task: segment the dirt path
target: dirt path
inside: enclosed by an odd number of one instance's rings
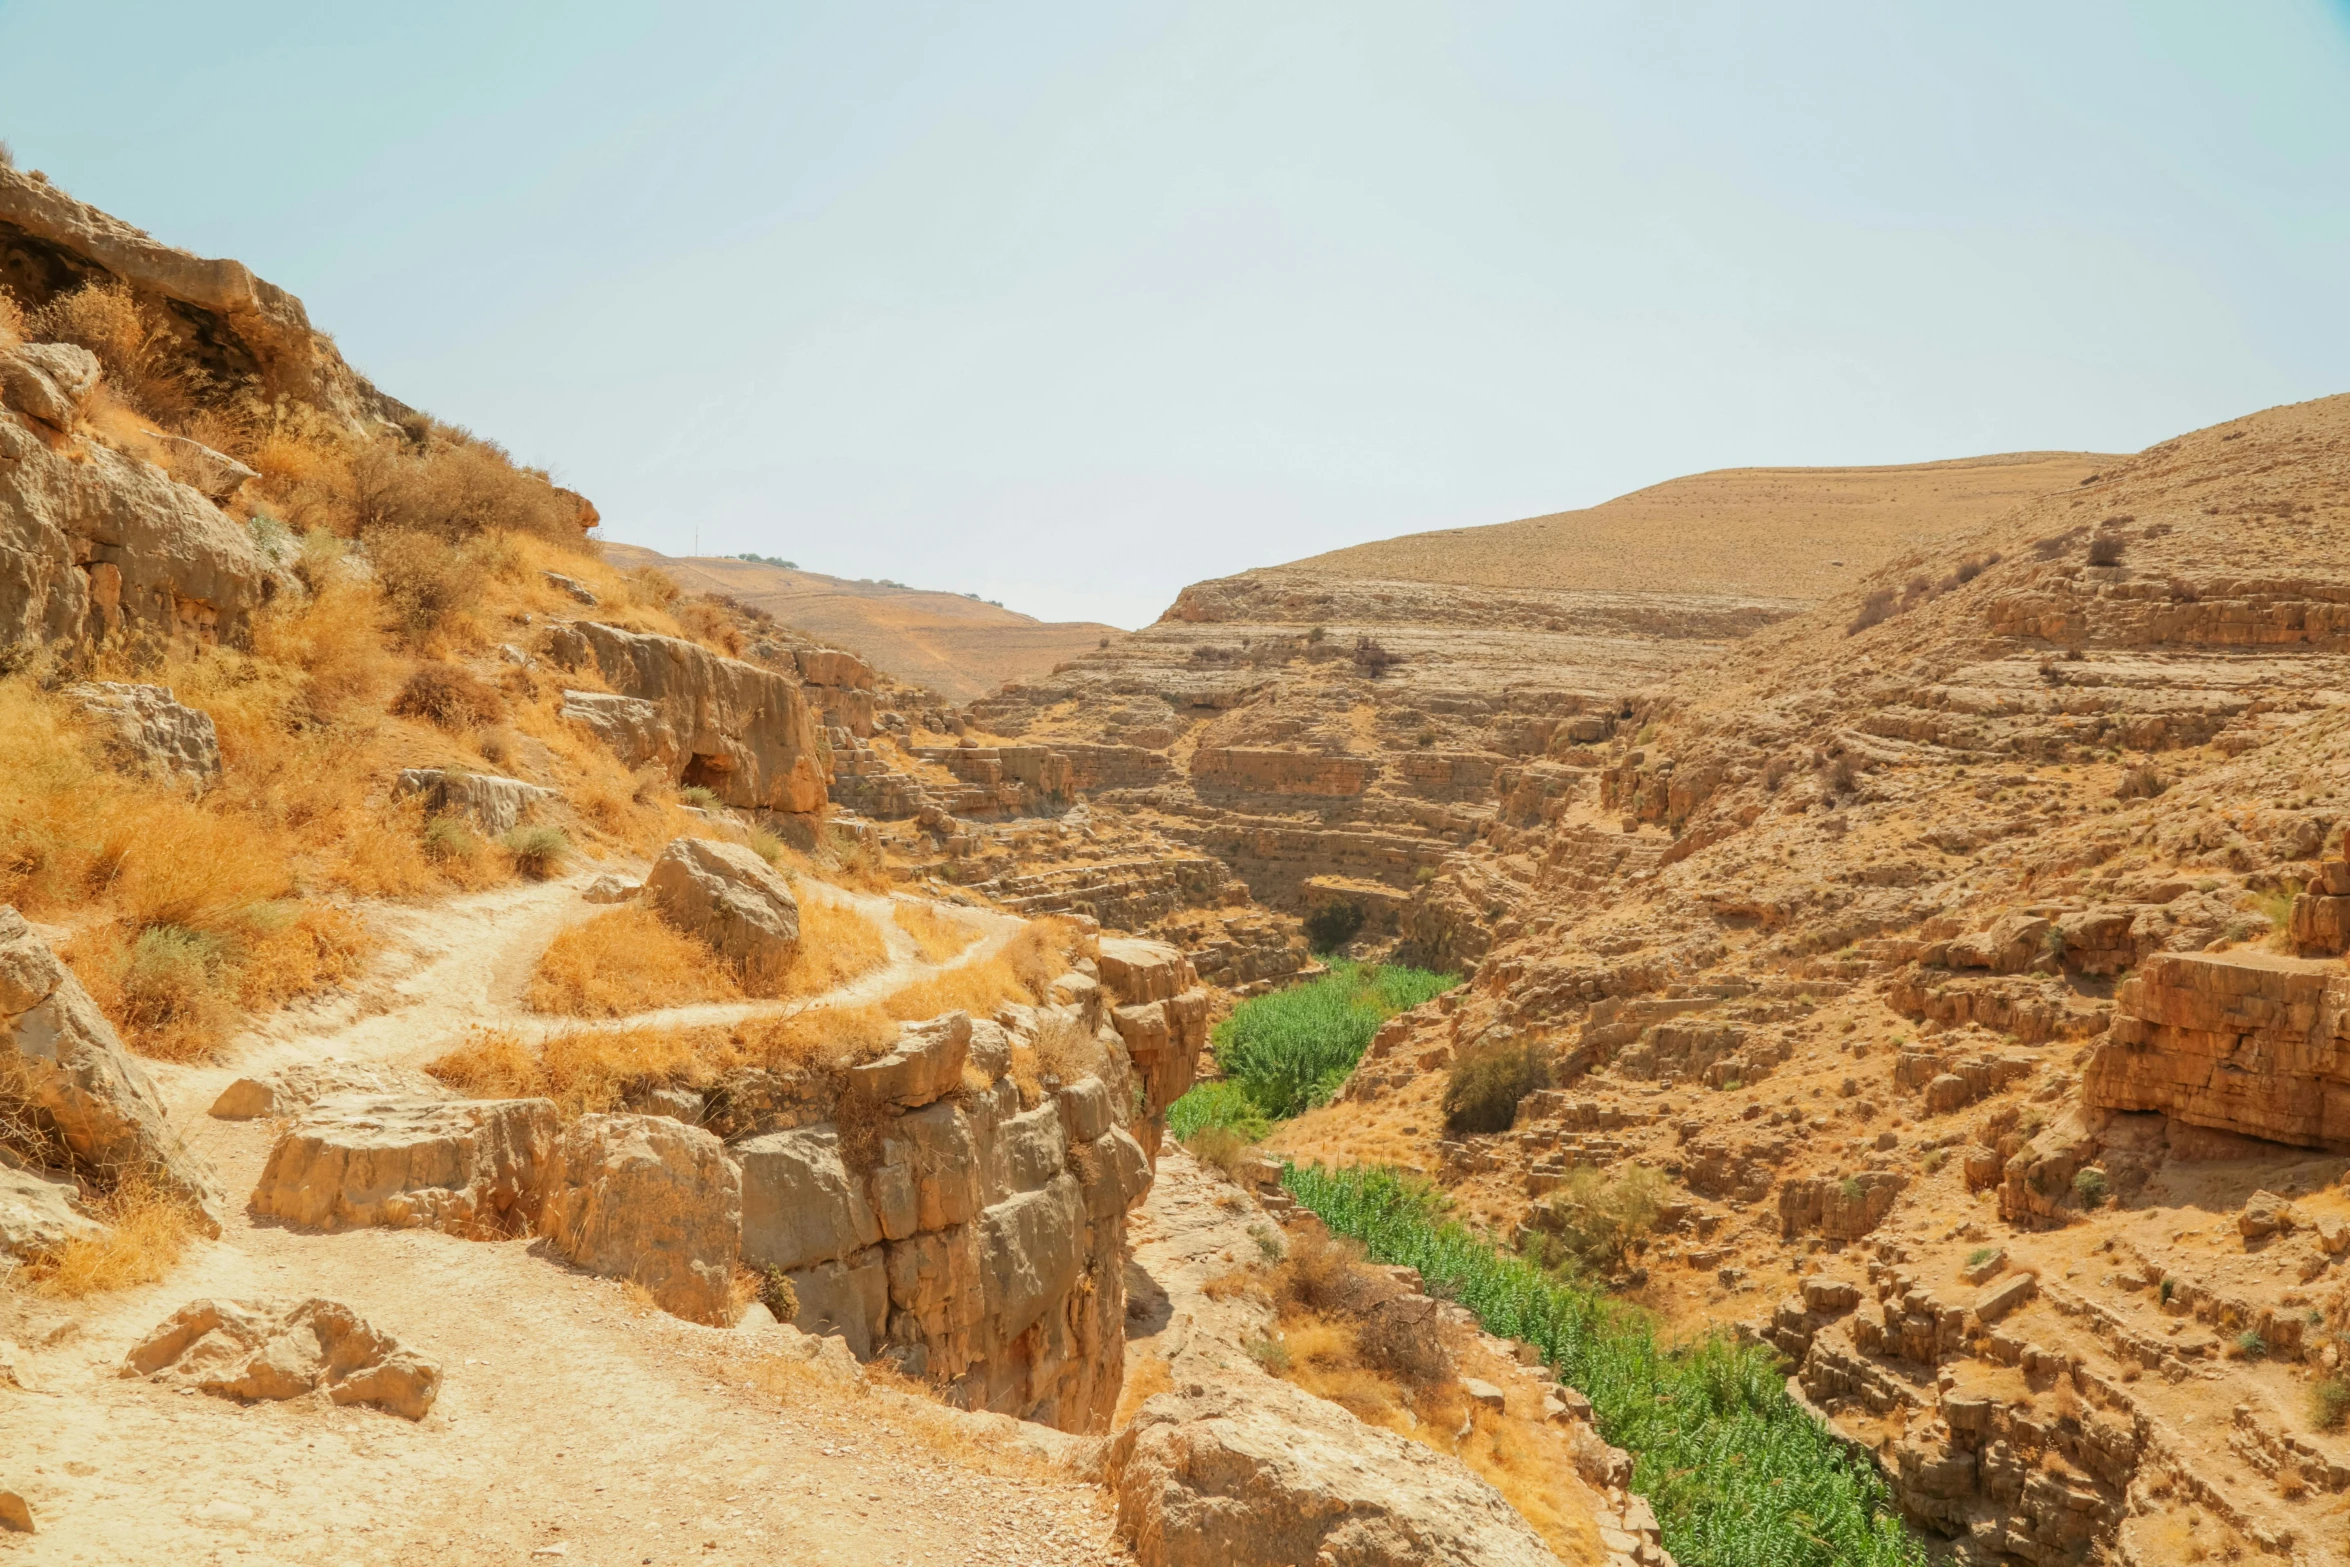
[[[570,1271],[531,1241],[476,1243],[418,1230],[316,1235],[252,1223],[237,1199],[253,1188],[275,1134],[267,1123],[214,1122],[202,1112],[231,1076],[329,1055],[417,1064],[470,1026],[521,1018],[520,988],[537,954],[563,925],[596,912],[569,882],[505,889],[385,917],[392,955],[356,993],[274,1022],[242,1044],[231,1065],[157,1071],[172,1115],[233,1196],[224,1236],[195,1246],[164,1283],[65,1306],[0,1299],[0,1335],[19,1341],[31,1393],[0,1382],[0,1480],[28,1496],[41,1532],[0,1536],[0,1561],[342,1564],[619,1563],[1052,1564],[1123,1562],[1101,1494],[1011,1448],[988,1448],[955,1423],[813,1375],[776,1352],[783,1336],[701,1328],[634,1305],[623,1286]],[[202,1297],[334,1298],[443,1365],[444,1391],[424,1422],[316,1402],[239,1406],[118,1376],[123,1353],[184,1302]],[[887,919],[887,899],[848,894],[885,924],[893,961],[848,991],[891,988],[928,970]],[[1018,922],[1004,921],[955,961],[990,953]]]

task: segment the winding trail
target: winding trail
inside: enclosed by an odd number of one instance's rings
[[[0,1295],[0,1336],[18,1342],[29,1393],[0,1381],[0,1479],[28,1496],[40,1533],[0,1536],[0,1563],[255,1563],[305,1567],[550,1562],[569,1564],[1007,1564],[1065,1567],[1132,1560],[1111,1538],[1109,1505],[1098,1491],[948,1423],[786,1367],[769,1336],[689,1325],[635,1304],[621,1285],[569,1270],[532,1241],[474,1242],[427,1231],[364,1230],[323,1236],[255,1222],[242,1210],[276,1135],[269,1122],[213,1122],[204,1111],[231,1078],[327,1056],[417,1066],[484,1023],[521,1030],[733,1021],[767,1012],[866,1002],[933,971],[990,957],[1020,926],[1015,918],[956,908],[980,935],[949,964],[925,963],[888,915],[891,899],[802,883],[805,895],[850,901],[883,927],[891,958],[883,967],[817,999],[688,1007],[595,1025],[525,1012],[521,993],[537,957],[563,927],[594,915],[577,878],[371,911],[386,947],[369,978],[345,993],[274,1017],[238,1041],[227,1064],[153,1069],[174,1120],[233,1196],[222,1238],[195,1244],[163,1283],[67,1304]],[[118,1376],[123,1353],[180,1305],[202,1296],[337,1299],[444,1367],[444,1391],[424,1422],[308,1401],[243,1407]]]

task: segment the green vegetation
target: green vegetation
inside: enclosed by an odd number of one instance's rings
[[[2341,1428],[2350,1415],[2350,1382],[2336,1375],[2323,1378],[2312,1386],[2310,1394],[2311,1420],[2318,1428],[2331,1431]]]
[[[1633,1489],[1648,1497],[1658,1515],[1666,1548],[1688,1567],[1923,1567],[1923,1552],[1903,1531],[1884,1484],[1787,1396],[1779,1366],[1769,1351],[1713,1337],[1690,1346],[1662,1347],[1644,1316],[1563,1282],[1526,1259],[1510,1256],[1440,1216],[1436,1193],[1389,1170],[1327,1170],[1292,1166],[1284,1177],[1290,1192],[1338,1233],[1362,1242],[1377,1262],[1415,1266],[1431,1288],[1471,1309],[1489,1332],[1535,1344],[1563,1380],[1591,1398],[1603,1436],[1636,1456]]]
[[[1245,1103],[1267,1122],[1291,1117],[1327,1100],[1354,1067],[1382,1022],[1455,986],[1458,976],[1399,966],[1366,967],[1340,961],[1323,978],[1245,1002],[1213,1030],[1215,1058],[1226,1082],[1193,1090],[1216,1089],[1218,1097],[1188,1111],[1183,1100],[1173,1108],[1172,1125],[1234,1124]],[[1235,1084],[1243,1098],[1229,1097]]]
[[[2083,1206],[2093,1209],[2103,1204],[2109,1194],[2109,1185],[2105,1172],[2094,1167],[2086,1167],[2076,1173],[2072,1183],[2073,1189]]]
[[[1169,1108],[1169,1130],[1176,1139],[1187,1144],[1207,1129],[1229,1130],[1251,1140],[1259,1140],[1270,1132],[1271,1123],[1241,1084],[1230,1079],[1199,1084]]]

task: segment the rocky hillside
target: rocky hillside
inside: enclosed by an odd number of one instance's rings
[[[1479,955],[1472,986],[1384,1030],[1338,1102],[1283,1130],[1274,1145],[1301,1156],[1410,1163],[1442,1178],[1468,1213],[1532,1246],[1587,1247],[1611,1192],[1580,1172],[1647,1166],[1673,1184],[1615,1282],[1681,1326],[1723,1324],[1778,1348],[1809,1399],[1878,1461],[1911,1520],[1973,1562],[2341,1560],[2337,1507],[2350,1467],[2342,1426],[2346,1142],[2331,1109],[2344,938],[2344,604],[2350,601],[2350,397],[2263,412],[2159,444],[1963,536],[1897,555],[1851,592],[1747,638],[1734,665],[1660,681],[1561,768],[1556,809],[1503,824],[1448,858],[1404,915],[1424,947]],[[1442,1103],[1477,1062],[1531,1049],[1551,1078],[1490,1133]]]
[[[725,596],[860,657],[898,681],[938,693],[949,702],[964,703],[985,695],[1004,683],[1046,674],[1057,664],[1120,634],[1115,627],[1093,622],[1048,623],[969,596],[910,588],[887,582],[850,580],[763,562],[721,557],[672,558],[638,546],[607,542],[605,557],[626,567],[654,567],[693,593]]]

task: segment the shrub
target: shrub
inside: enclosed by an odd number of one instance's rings
[[[1217,1170],[1229,1178],[1237,1180],[1241,1166],[1253,1145],[1249,1138],[1229,1126],[1209,1125],[1199,1129],[1183,1141],[1185,1147],[1201,1164]]]
[[[2232,1351],[2235,1356],[2247,1359],[2263,1358],[2269,1349],[2266,1341],[2258,1332],[2248,1329],[2237,1334],[2232,1343]]]
[[[770,1266],[765,1270],[760,1282],[759,1299],[780,1323],[789,1324],[794,1322],[798,1314],[799,1304],[795,1288],[780,1269]]]
[[[1982,1246],[1975,1249],[1968,1254],[1965,1265],[1970,1269],[1982,1266],[1999,1255],[1999,1248],[1992,1246]]]
[[[2100,535],[2091,541],[2088,552],[2088,563],[2094,567],[2109,567],[2119,564],[2126,549],[2127,541],[2119,537],[2110,535]]]
[[[461,866],[477,860],[482,848],[482,841],[460,815],[444,814],[431,819],[425,824],[421,837],[423,850],[428,859],[445,866]]]
[[[706,810],[716,810],[722,808],[722,803],[718,795],[708,787],[700,785],[690,785],[679,790],[679,800],[684,804]]]
[[[1605,1275],[1617,1272],[1652,1231],[1669,1187],[1663,1176],[1646,1166],[1633,1164],[1606,1173],[1585,1165],[1570,1170],[1562,1190],[1539,1211],[1541,1227],[1555,1236],[1579,1265]]]
[[[1548,1048],[1528,1040],[1476,1046],[1462,1053],[1449,1072],[1442,1100],[1447,1129],[1457,1132],[1482,1133],[1509,1130],[1521,1099],[1551,1082],[1551,1057]]]
[[[577,502],[559,493],[543,473],[517,467],[500,447],[450,427],[437,427],[420,446],[406,451],[373,442],[351,459],[349,484],[353,511],[360,531],[371,536],[380,531],[416,533],[433,537],[446,546],[493,530],[527,534],[576,548],[583,539]]]
[[[95,1237],[71,1239],[54,1251],[31,1256],[15,1279],[41,1297],[71,1299],[158,1282],[172,1269],[197,1226],[198,1217],[184,1201],[158,1191],[141,1179],[128,1179],[88,1200],[86,1206],[107,1228]]]
[[[2077,1172],[2072,1180],[2072,1186],[2083,1207],[2093,1209],[2102,1205],[2109,1194],[2109,1183],[2105,1172],[2093,1167],[2086,1167]]]
[[[1242,1085],[1227,1079],[1198,1083],[1169,1108],[1168,1131],[1180,1142],[1192,1147],[1195,1138],[1210,1130],[1230,1133],[1248,1144],[1261,1140],[1271,1131],[1271,1123]]]
[[[480,600],[483,579],[463,552],[452,548],[445,539],[420,530],[398,529],[377,532],[368,539],[368,556],[386,603],[404,637],[413,645],[421,645]]]
[[[1246,1353],[1272,1374],[1279,1375],[1291,1369],[1292,1361],[1289,1351],[1280,1341],[1268,1337],[1254,1340],[1246,1345]]]
[[[176,425],[194,410],[195,401],[169,321],[119,282],[101,277],[54,298],[26,320],[27,334],[37,341],[60,341],[80,345],[95,355],[116,393],[149,417]]]
[[[562,829],[549,825],[526,825],[512,829],[499,840],[510,856],[516,873],[530,880],[547,880],[560,872],[572,846]]]
[[[122,958],[116,981],[121,1022],[136,1037],[143,1052],[166,1059],[184,1060],[207,1056],[221,1042],[234,1022],[224,972],[231,962],[227,942],[218,934],[165,924],[141,929]]]
[[[2350,1415],[2350,1381],[2339,1375],[2330,1375],[2316,1382],[2310,1389],[2311,1420],[2319,1429],[2331,1431],[2341,1428]]]
[[[1396,663],[1401,661],[1400,657],[1369,636],[1359,636],[1350,657],[1358,671],[1368,678],[1377,679]]]
[[[1320,905],[1311,911],[1304,921],[1304,930],[1312,950],[1318,953],[1329,953],[1341,948],[1360,931],[1365,917],[1362,906],[1349,900],[1337,900]]]
[[[422,718],[444,729],[464,729],[492,722],[502,714],[503,703],[496,689],[457,665],[435,662],[421,666],[403,683],[390,708],[397,715]]]
[[[1881,623],[1895,613],[1895,591],[1889,588],[1873,590],[1865,597],[1859,610],[1846,627],[1846,635],[1851,636]]]

